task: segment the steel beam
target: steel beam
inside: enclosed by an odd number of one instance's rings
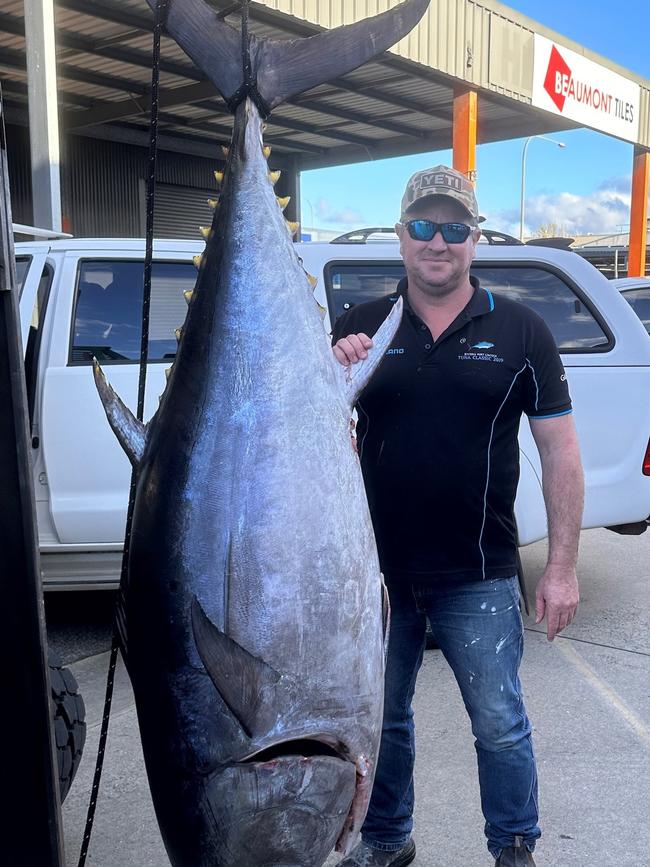
[[[217,161],[222,160],[222,155],[219,149],[220,144],[226,146],[231,142],[229,138],[222,141],[194,137],[190,138],[174,133],[160,133],[158,137],[158,147],[162,150],[203,157]],[[148,129],[117,125],[115,126],[100,126],[86,129],[82,132],[72,134],[107,141],[111,141],[134,145],[140,147],[146,147],[150,141],[150,133]],[[273,159],[273,167],[284,169],[288,155],[276,153]]]
[[[477,91],[463,89],[456,92],[454,96],[453,109],[453,167],[467,176],[473,184],[476,180],[476,155],[477,133],[478,98]]]
[[[151,56],[143,51],[118,45],[107,44],[105,40],[98,40],[85,36],[71,33],[58,27],[55,37],[58,47],[78,52],[105,57],[138,67],[150,70],[151,66]],[[206,79],[191,62],[185,63],[161,59],[160,67],[161,71],[199,81]],[[13,35],[24,36],[25,32],[23,19],[0,12],[0,32],[6,32]],[[0,46],[0,58],[4,49]]]
[[[159,122],[167,127],[180,127],[189,133],[198,132],[205,132],[224,137],[226,141],[230,141],[232,134],[232,126],[227,126],[211,122],[208,118],[181,118],[172,114],[159,113]],[[271,127],[265,135],[265,142],[276,147],[291,151],[295,153],[301,151],[322,156],[326,152],[324,148],[295,141],[273,134]]]
[[[307,123],[288,118],[282,115],[281,108],[272,114],[268,120],[268,131],[265,138],[296,150],[311,153],[325,154],[324,148],[284,138],[279,134],[273,132],[274,127],[284,128],[291,131],[309,135],[316,136],[355,145],[364,148],[371,148],[376,140],[345,132],[341,128],[344,124],[334,125],[327,127],[315,127]],[[216,116],[223,116],[226,112],[223,103],[214,100],[201,99],[199,91],[191,91],[188,86],[186,97],[183,101],[184,104],[199,104],[208,112],[213,111]],[[197,123],[205,122],[206,118],[197,119]],[[172,98],[176,91],[172,90],[168,92]],[[162,105],[162,96],[159,104]]]
[[[72,93],[61,88],[58,89],[59,104],[61,107],[72,106],[80,110],[89,108],[94,102],[93,98],[82,96],[76,93]],[[27,85],[22,82],[8,80],[3,83],[4,92],[7,99],[11,96],[17,96],[28,97],[29,90]],[[26,100],[24,105],[27,106]]]
[[[213,131],[210,124],[196,126],[189,123],[183,125],[189,134],[195,130],[214,132],[214,138],[210,139],[195,135],[191,137],[172,131],[161,130],[158,137],[159,147],[163,150],[213,159],[220,159],[219,145],[227,145],[231,139],[232,130],[225,127],[215,126]],[[149,144],[150,132],[143,127],[107,124],[107,125],[84,128],[80,130],[70,130],[68,134],[145,147]],[[285,139],[272,136],[266,140],[275,147],[283,148],[294,153],[303,151],[315,156],[324,156],[326,151],[311,145],[307,146]],[[28,115],[22,104],[7,100],[5,106],[6,122],[25,127],[28,126]],[[273,165],[282,168],[289,154],[275,151]],[[174,122],[179,126],[178,119],[174,117]]]
[[[87,127],[143,115],[149,111],[149,99],[146,97],[139,100],[126,100],[101,106],[95,109],[68,116],[67,129],[76,131]],[[169,88],[160,92],[159,103],[160,109],[169,109],[177,105],[185,105],[210,102],[206,107],[212,108],[221,116],[224,112],[223,103],[216,103],[216,91],[212,82],[204,81],[177,88]],[[294,131],[311,135],[317,135],[351,144],[357,144],[363,147],[372,145],[374,140],[333,128],[315,128],[311,125],[281,116],[281,108],[269,118],[269,126],[276,125]],[[295,143],[296,149],[301,149],[301,144]],[[305,146],[304,150],[311,149]],[[316,146],[312,145],[311,150]]]
[[[629,251],[628,262],[628,276],[645,276],[646,264],[647,236],[648,220],[648,197],[650,181],[650,153],[635,145],[633,163]]]
[[[97,108],[84,112],[80,112],[75,116],[69,115],[67,122],[67,130],[79,130],[85,127],[96,125],[143,115],[149,111],[150,105],[150,97],[142,97],[139,101],[131,100],[124,100],[101,105]],[[215,86],[209,80],[176,88],[161,90],[158,103],[161,109],[166,109],[179,105],[186,105],[216,97]]]
[[[153,17],[149,14],[142,15],[122,5],[119,5],[109,0],[74,0],[57,0],[57,6],[103,20],[122,25],[128,28],[148,32],[153,29]]]
[[[275,125],[297,132],[330,139],[356,145],[363,147],[369,147],[373,145],[374,140],[355,134],[345,132],[337,127],[332,126],[328,127],[315,127],[309,124],[286,117],[281,114],[282,106],[270,116],[268,123],[270,128]],[[296,143],[299,148],[300,143]]]
[[[375,159],[386,158],[447,149],[452,147],[452,129],[446,126],[428,132],[426,137],[416,140],[411,137],[395,137],[378,141],[370,147],[372,155]],[[300,170],[303,171],[339,165],[353,164],[367,159],[367,153],[356,147],[343,146],[329,149],[324,158],[317,158],[306,155],[300,160]],[[502,121],[482,122],[479,137],[479,143],[503,141],[521,136],[521,119],[516,117],[506,125]],[[548,117],[541,116],[537,118],[531,118],[529,128],[532,133],[549,131]],[[576,124],[563,120],[554,123],[553,131],[578,128]]]
[[[33,222],[38,227],[61,231],[62,227],[60,179],[60,153],[57,96],[54,15],[54,0],[24,0],[26,27],[26,47],[29,97],[30,141],[33,211]]]
[[[148,90],[147,85],[125,78],[100,73],[71,64],[59,61],[57,65],[58,75],[62,79],[95,85],[107,89],[139,95],[144,95]],[[26,53],[18,50],[1,47],[0,52],[0,64],[12,69],[24,70],[26,66]]]
[[[325,103],[321,103],[313,99],[298,99],[290,100],[285,104],[290,104],[330,117],[347,120],[354,123],[363,124],[376,128],[386,130],[401,135],[411,135],[417,138],[426,136],[426,131],[412,126],[404,122],[400,122],[398,117],[378,118],[355,111],[348,110]]]

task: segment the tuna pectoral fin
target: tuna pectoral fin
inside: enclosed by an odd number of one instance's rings
[[[122,401],[109,384],[97,360],[93,358],[93,371],[96,385],[110,425],[124,451],[134,467],[138,466],[144,451],[146,435],[146,425],[139,421]]]
[[[373,346],[369,351],[366,359],[346,367],[339,367],[344,381],[344,389],[346,398],[350,407],[353,407],[356,401],[384,357],[396,333],[400,323],[403,309],[403,301],[400,296],[395,303],[391,311],[373,337]]]
[[[342,76],[360,66],[372,57],[382,53],[405,36],[415,26],[426,10],[430,0],[407,0],[396,7],[366,20],[333,29],[305,39],[279,41],[258,39],[252,35],[248,37],[247,55],[244,59],[242,36],[203,0],[170,0],[165,26],[169,33],[215,85],[232,111],[249,95],[266,115],[276,106],[299,93]],[[250,74],[244,81],[244,67],[250,64]],[[155,10],[157,0],[148,0],[149,5]],[[250,0],[243,0],[242,6],[247,6]]]
[[[195,597],[192,603],[192,625],[197,648],[202,661],[218,692],[249,738],[268,732],[277,720],[278,710],[275,705],[276,689],[281,679],[280,674],[258,657],[254,656],[216,627],[210,620]]]

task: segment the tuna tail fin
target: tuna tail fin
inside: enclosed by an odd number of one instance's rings
[[[431,0],[407,0],[394,8],[354,24],[342,26],[310,37],[292,40],[260,40],[247,32],[247,16],[249,0],[242,0],[244,28],[242,35],[202,0],[171,0],[165,26],[168,32],[215,85],[232,111],[248,96],[255,102],[261,114],[265,116],[281,103],[300,93],[344,75],[385,51],[409,33],[424,14]],[[148,0],[150,7],[155,8],[157,0]]]
[[[122,401],[108,382],[96,358],[93,358],[93,372],[96,385],[110,425],[124,451],[134,467],[138,466],[144,452],[146,433],[146,425],[139,421]]]
[[[368,352],[368,357],[359,362],[343,367],[337,363],[344,381],[343,386],[347,403],[352,407],[383,359],[396,333],[401,321],[403,306],[402,298],[398,297],[392,309],[373,337],[373,346]]]

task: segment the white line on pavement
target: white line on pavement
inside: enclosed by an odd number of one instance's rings
[[[577,652],[568,640],[560,639],[555,645],[575,667],[580,670],[589,682],[601,695],[608,703],[625,721],[638,737],[650,747],[650,730],[642,720],[608,684],[604,682],[592,668]]]

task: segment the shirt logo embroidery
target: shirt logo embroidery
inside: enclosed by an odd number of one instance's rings
[[[396,348],[392,349],[389,349],[386,353],[386,355],[401,355],[405,354],[405,349],[403,348]]]
[[[469,350],[465,351],[464,354],[458,356],[458,359],[464,361],[476,361],[502,363],[504,359],[496,354],[488,352],[496,345],[489,341],[483,340],[471,346]]]

